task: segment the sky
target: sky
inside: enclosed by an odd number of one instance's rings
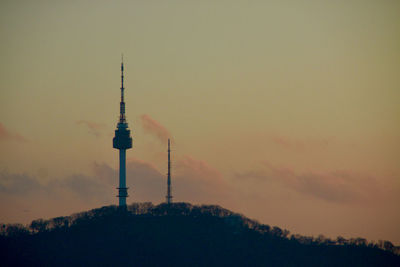
[[[133,148],[127,151],[127,182],[129,189],[128,203],[150,201],[157,204],[166,200],[167,139],[172,138],[172,190],[174,201],[201,204],[217,204],[263,223],[288,229],[292,234],[355,237],[364,237],[370,240],[389,240],[400,246],[400,16],[400,2],[392,0],[311,1],[223,1],[3,1],[0,6],[0,221],[6,223],[27,223],[34,219],[62,216],[106,205],[117,204],[118,166],[118,151],[111,147],[119,113],[121,53],[125,64],[125,95],[127,119],[133,136]]]

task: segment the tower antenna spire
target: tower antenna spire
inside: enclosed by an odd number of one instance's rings
[[[120,123],[125,123],[126,120],[125,115],[125,110],[124,93],[124,69],[123,56],[122,54],[121,63],[121,93],[120,110]]]
[[[166,201],[168,205],[170,205],[172,201],[171,188],[171,168],[170,151],[170,139],[168,139],[168,166],[167,183],[167,192]]]
[[[119,206],[126,208],[126,199],[128,195],[126,184],[126,150],[132,148],[132,139],[130,135],[130,131],[127,124],[125,114],[124,89],[124,70],[123,55],[121,55],[121,88],[120,115],[119,120],[115,132],[115,136],[113,139],[113,148],[119,149],[119,159],[120,163],[119,168],[119,185],[118,190]]]

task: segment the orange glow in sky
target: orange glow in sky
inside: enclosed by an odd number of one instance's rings
[[[133,148],[127,152],[128,203],[146,201],[157,203],[165,200],[167,167],[166,138],[172,137],[172,181],[174,201],[218,204],[264,223],[289,229],[293,234],[362,237],[372,240],[386,239],[400,245],[400,48],[400,2],[387,0],[323,1],[0,1],[0,222],[25,222],[33,219],[53,217],[116,203],[118,152],[112,148],[112,139],[118,118],[120,90],[120,56],[124,53],[126,115],[133,137]]]

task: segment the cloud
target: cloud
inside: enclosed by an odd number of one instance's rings
[[[0,171],[0,193],[4,194],[8,194],[23,195],[28,194],[34,192],[42,191],[43,187],[35,178],[26,174],[12,174],[5,171]]]
[[[309,138],[301,139],[289,137],[290,136],[272,134],[270,137],[271,141],[275,144],[286,149],[298,151],[302,152],[307,149],[318,148],[324,148],[334,142],[335,141],[331,138]]]
[[[98,180],[94,177],[87,176],[82,174],[74,174],[63,179],[50,181],[51,182],[45,186],[47,190],[54,194],[58,194],[71,195],[79,198],[84,201],[90,201],[94,202],[101,201],[112,201],[112,188],[103,182]]]
[[[182,158],[172,163],[172,194],[175,201],[185,201],[197,203],[217,203],[226,200],[230,186],[225,181],[221,173],[206,162],[187,155]],[[160,172],[156,166],[151,163],[135,158],[129,158],[127,162],[127,185],[129,188],[128,192],[130,196],[127,202],[133,202],[150,201],[155,203],[164,202],[167,190],[167,165],[165,165],[165,172]],[[111,181],[116,188],[118,184],[118,171],[105,164],[97,164],[95,174],[102,180]]]
[[[177,170],[180,175],[185,176],[189,176],[193,178],[193,179],[197,179],[204,180],[204,179],[213,181],[219,183],[222,181],[222,174],[216,169],[212,167],[205,161],[196,159],[189,155],[185,155],[184,157],[177,162]]]
[[[388,190],[380,183],[376,177],[362,173],[352,172],[348,170],[343,170],[327,172],[319,172],[311,171],[299,173],[289,167],[276,166],[268,162],[263,162],[261,168],[234,174],[238,181],[245,182],[252,181],[258,188],[262,187],[267,183],[274,183],[279,184],[303,194],[330,202],[343,203],[368,200],[373,196],[375,200],[385,196]],[[93,175],[74,174],[60,179],[51,179],[49,183],[41,183],[40,178],[26,174],[15,174],[4,171],[0,172],[0,194],[17,196],[47,194],[50,200],[73,197],[81,201],[89,201],[95,203],[99,201],[113,203],[119,179],[118,166],[112,167],[105,163],[93,163]],[[228,183],[220,172],[205,161],[186,155],[172,164],[172,180],[173,196],[179,201],[186,201],[198,203],[221,203],[234,194],[242,192],[232,188],[233,184]],[[135,158],[130,158],[127,163],[127,181],[130,197],[127,201],[151,201],[157,203],[163,201],[166,193],[166,179],[167,166],[165,166],[165,173],[161,172],[151,163]]]
[[[223,178],[222,174],[203,160],[199,160],[187,155],[172,164],[172,193],[175,201],[186,201],[198,203],[216,203],[226,198],[227,193],[229,187]],[[165,165],[165,172],[160,172],[156,166],[151,163],[135,158],[129,158],[127,162],[127,185],[129,188],[128,192],[130,196],[127,202],[133,202],[150,201],[155,203],[164,202],[167,189],[167,165]],[[109,184],[113,185],[113,188],[117,187],[119,178],[117,169],[112,168],[106,164],[95,164],[95,175],[101,180],[108,181]]]
[[[93,163],[92,174],[86,175],[80,173],[58,178],[47,177],[46,182],[36,175],[10,173],[6,171],[0,171],[0,221],[22,221],[26,222],[42,217],[54,217],[106,205],[119,203],[116,197],[119,178],[118,171],[118,166],[111,166],[105,163]],[[190,156],[186,156],[177,161],[172,170],[172,187],[173,201],[182,201],[203,204],[215,204],[226,205],[229,201],[227,197],[229,189],[225,184],[221,173],[206,162]],[[167,173],[161,172],[151,163],[135,158],[130,158],[127,162],[127,182],[129,198],[127,199],[128,203],[150,201],[154,203],[164,202],[167,190]],[[30,210],[29,214],[24,210]]]
[[[90,200],[96,202],[96,200],[109,200],[109,186],[100,180],[100,181],[94,177],[86,176],[82,174],[76,174],[65,177],[61,179],[54,179],[47,183],[43,184],[39,182],[40,178],[27,174],[20,174],[10,173],[6,171],[2,171],[0,174],[0,194],[5,195],[18,196],[23,197],[27,195],[31,196],[46,195],[49,201],[68,199],[72,196],[84,201]]]
[[[21,135],[17,133],[13,133],[7,130],[1,122],[0,125],[0,141],[7,140],[15,141],[20,142],[27,142],[27,139],[22,136]]]
[[[128,194],[129,194],[128,203],[131,202],[152,201],[157,203],[163,201],[166,182],[166,176],[159,172],[153,164],[136,158],[130,158],[127,160],[126,169],[127,187],[129,187]],[[119,182],[118,166],[112,167],[105,163],[94,163],[93,169],[95,178],[113,191],[110,195],[113,197],[117,194],[117,189]]]
[[[96,162],[93,164],[93,168],[94,176],[98,179],[106,184],[113,185],[115,182],[115,178],[117,174],[117,171],[110,167],[108,164],[104,163],[99,163]]]
[[[0,221],[7,222],[22,222],[26,223],[34,219],[41,218],[63,216],[71,213],[117,203],[116,196],[115,186],[111,186],[95,176],[79,174],[71,175],[57,179],[53,177],[49,182],[45,183],[41,182],[42,177],[32,175],[24,173],[22,174],[10,173],[6,171],[0,171]],[[28,214],[26,210],[30,211]]]
[[[101,136],[101,132],[105,127],[105,125],[101,123],[97,123],[85,120],[80,120],[75,123],[79,125],[81,125],[82,124],[89,128],[89,133],[95,135],[93,136],[99,137]]]
[[[240,173],[236,173],[235,177],[241,180],[248,179],[252,179],[258,182],[262,181],[269,182],[277,182],[304,194],[331,202],[347,202],[365,200],[369,199],[371,195],[377,196],[382,196],[383,187],[378,182],[376,178],[366,174],[353,172],[348,170],[344,170],[328,172],[315,172],[311,171],[302,173],[295,172],[292,168],[286,167],[278,167],[273,165],[268,162],[264,162],[262,169]]]
[[[151,134],[155,135],[161,142],[161,143],[166,144],[168,139],[172,139],[170,133],[165,127],[155,120],[148,115],[144,113],[141,117],[142,126],[145,132]]]
[[[4,171],[0,174],[0,196],[18,196],[22,199],[29,194],[32,198],[39,197],[50,203],[66,202],[71,198],[77,203],[109,204],[116,203],[117,190],[119,179],[118,166],[112,167],[105,163],[93,163],[92,175],[76,174],[57,179],[47,179],[49,183],[40,183],[40,177],[26,174],[15,174]],[[173,195],[176,201],[186,201],[198,203],[217,203],[225,198],[228,186],[225,182],[221,173],[206,162],[190,156],[185,156],[172,165],[172,183]],[[128,158],[127,163],[127,182],[129,197],[128,202],[137,202],[150,201],[157,203],[164,202],[167,189],[167,168],[165,164],[165,172],[160,172],[154,164],[135,158]]]
[[[132,196],[131,201],[145,201],[160,202],[164,201],[164,197],[166,190],[166,175],[162,174],[154,165],[148,162],[135,158],[131,158],[127,163],[127,182],[130,187],[130,195]]]
[[[187,155],[176,162],[176,167],[172,169],[173,171],[174,191],[178,197],[184,201],[186,201],[197,203],[224,203],[228,200],[229,196],[228,196],[232,191],[229,184],[225,181],[223,176],[219,171],[203,160],[200,160],[188,155]]]

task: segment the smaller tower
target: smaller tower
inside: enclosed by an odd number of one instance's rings
[[[172,202],[172,197],[173,199],[171,192],[171,169],[170,152],[170,139],[168,139],[168,166],[167,183],[167,189],[166,202],[169,206]]]

